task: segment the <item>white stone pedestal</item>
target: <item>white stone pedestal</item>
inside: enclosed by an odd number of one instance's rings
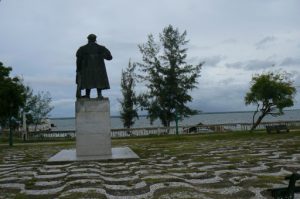
[[[111,138],[110,131],[111,133],[110,114],[110,108],[108,99],[98,100],[100,99],[86,99],[82,98],[77,100],[75,104],[76,108],[76,149],[62,150],[50,158],[49,158],[47,162],[64,162],[98,160],[106,160],[137,159],[140,157],[133,152],[129,147],[123,147],[111,148]]]
[[[76,131],[76,156],[80,158],[99,158],[96,156],[106,157],[104,156],[110,157],[112,153],[111,148],[111,137],[110,133],[111,129],[110,118],[110,109],[109,102],[108,98],[101,99],[90,99],[82,98],[77,100],[75,105],[76,107],[76,125],[75,123]]]

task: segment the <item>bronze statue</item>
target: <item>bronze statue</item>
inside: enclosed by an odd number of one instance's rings
[[[96,35],[91,34],[87,37],[88,39],[88,44],[81,46],[78,50],[76,54],[77,59],[76,64],[77,65],[76,72],[76,82],[77,86],[76,97],[78,98],[83,97],[90,98],[90,93],[91,89],[96,88],[97,90],[98,98],[101,99],[103,98],[101,91],[105,89],[110,89],[109,83],[105,66],[104,59],[108,60],[112,60],[112,56],[109,50],[103,46],[96,44]],[[86,95],[81,97],[81,90],[86,88]]]

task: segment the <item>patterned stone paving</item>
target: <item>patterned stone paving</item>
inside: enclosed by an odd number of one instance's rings
[[[114,141],[115,145],[130,146],[142,159],[131,161],[97,161],[62,163],[46,163],[47,159],[60,150],[75,147],[72,145],[29,144],[12,148],[0,146],[0,198],[87,198],[132,199],[153,198],[166,199],[181,198],[270,198],[265,190],[272,187],[288,186],[283,177],[295,171],[300,172],[300,136],[295,134],[291,137],[287,134],[278,139],[265,137],[252,139],[224,140],[201,140],[201,136],[195,136],[195,139],[161,140],[150,139],[120,140]],[[295,198],[300,198],[298,194]]]

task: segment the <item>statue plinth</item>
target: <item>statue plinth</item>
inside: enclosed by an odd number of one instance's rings
[[[137,159],[139,158],[130,148],[126,147],[111,148],[111,138],[110,109],[109,102],[108,98],[98,99],[78,98],[75,104],[76,110],[76,149],[70,149],[62,150],[50,158],[49,157],[48,162],[70,162],[74,161],[105,160],[110,160]]]
[[[80,158],[99,157],[111,156],[112,153],[111,148],[111,137],[110,133],[111,129],[110,118],[110,109],[109,102],[108,98],[101,99],[96,99],[80,98],[75,102],[76,112],[76,156]]]

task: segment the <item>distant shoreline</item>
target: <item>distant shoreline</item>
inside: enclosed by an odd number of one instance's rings
[[[226,111],[222,112],[201,112],[195,115],[211,114],[221,114],[236,113],[250,113],[255,111]],[[48,119],[55,120],[73,119],[76,117],[51,117]],[[295,111],[300,110],[300,109],[288,109],[286,110],[283,111]],[[113,118],[120,118],[120,116],[116,115],[114,115],[109,117]],[[139,115],[139,117],[147,117],[147,115]]]

